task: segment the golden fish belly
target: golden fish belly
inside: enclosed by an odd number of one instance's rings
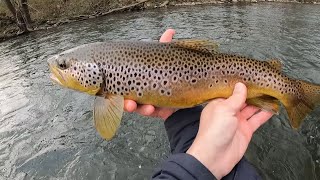
[[[244,82],[242,78],[224,77],[223,79],[229,79],[226,81],[223,80],[220,84],[219,81],[205,80],[201,80],[195,84],[179,83],[174,84],[167,88],[171,88],[171,94],[162,94],[157,91],[152,90],[143,92],[143,96],[139,97],[133,92],[124,97],[127,99],[131,99],[136,101],[140,104],[150,104],[161,107],[186,108],[201,104],[213,99],[218,98],[227,98],[232,94],[234,86],[237,82],[241,82],[247,85],[248,90],[247,99],[250,99],[267,95],[273,97],[277,97],[283,99],[282,95],[276,90],[271,88],[264,88],[256,84]]]

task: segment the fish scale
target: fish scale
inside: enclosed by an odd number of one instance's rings
[[[57,55],[48,60],[52,74],[52,79],[59,84],[73,89],[85,92],[98,97],[95,104],[95,119],[97,131],[105,138],[109,139],[113,136],[119,124],[122,113],[123,99],[131,99],[141,104],[149,104],[159,107],[186,108],[201,104],[215,98],[228,98],[232,93],[234,85],[238,82],[244,83],[248,89],[247,103],[277,113],[279,109],[279,101],[286,107],[292,126],[296,128],[301,124],[303,118],[318,104],[320,99],[320,86],[303,81],[290,78],[281,72],[281,63],[277,60],[260,61],[242,56],[222,53],[218,52],[216,43],[202,40],[182,40],[169,43],[146,42],[138,41],[134,42],[128,41],[94,43],[80,46]]]

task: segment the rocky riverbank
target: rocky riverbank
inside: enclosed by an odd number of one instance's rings
[[[50,3],[45,0],[29,0],[29,7],[32,18],[32,28],[29,29],[30,32],[39,30],[43,30],[51,28],[76,21],[81,21],[107,15],[113,13],[119,13],[129,11],[138,11],[146,9],[162,8],[170,6],[185,6],[211,4],[222,4],[227,3],[231,4],[242,3],[276,2],[308,3],[319,4],[320,0],[111,0],[107,2],[99,0],[92,0],[88,1],[80,0],[81,1],[71,0],[55,1],[55,3]],[[9,38],[24,34],[26,32],[20,32],[15,22],[15,20],[7,9],[3,1],[0,1],[0,42]]]

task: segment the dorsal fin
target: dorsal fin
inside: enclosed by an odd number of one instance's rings
[[[281,71],[282,67],[282,64],[280,60],[276,59],[272,59],[267,61],[269,65],[278,70]]]
[[[211,41],[205,40],[187,39],[186,40],[182,40],[174,41],[171,43],[179,47],[188,49],[201,52],[213,54],[218,54],[218,43]]]

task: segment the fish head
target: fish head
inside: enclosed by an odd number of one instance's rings
[[[79,91],[87,93],[91,95],[95,95],[99,92],[103,85],[103,77],[102,72],[98,65],[94,62],[82,60],[80,56],[74,56],[74,53],[62,53],[52,57],[48,59],[48,63],[51,73],[50,77],[52,81],[62,86]]]

